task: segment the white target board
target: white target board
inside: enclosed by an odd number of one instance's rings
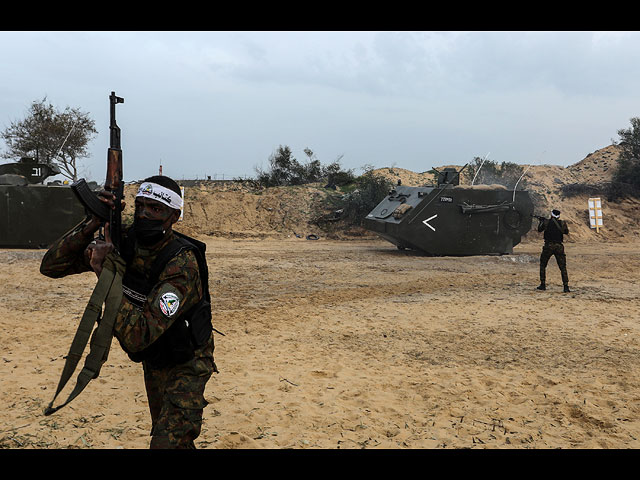
[[[595,228],[597,233],[603,226],[602,207],[601,198],[589,198],[588,203],[589,211],[590,227]]]

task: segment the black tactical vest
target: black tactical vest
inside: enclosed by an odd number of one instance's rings
[[[194,357],[195,350],[203,345],[208,341],[213,330],[210,297],[208,285],[208,268],[205,256],[206,244],[178,232],[173,232],[176,238],[161,250],[148,273],[144,276],[127,268],[123,280],[123,294],[129,301],[142,308],[150,291],[157,282],[160,275],[169,261],[183,251],[190,250],[195,254],[198,264],[203,293],[201,300],[188,311],[177,318],[169,328],[153,343],[145,349],[139,352],[133,352],[125,351],[133,362],[140,362],[144,361],[153,368],[164,368],[186,362]],[[122,253],[123,258],[129,263],[133,256],[133,230],[131,229]]]
[[[563,234],[562,227],[560,221],[552,217],[548,222],[546,226],[544,234],[544,238],[545,242],[556,243],[563,243]]]

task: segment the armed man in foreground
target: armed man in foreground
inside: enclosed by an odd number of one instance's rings
[[[569,233],[568,227],[566,221],[559,219],[560,211],[554,208],[551,213],[551,218],[539,217],[538,232],[544,232],[544,244],[540,258],[540,285],[536,288],[539,290],[546,290],[546,268],[551,256],[555,256],[562,278],[564,292],[570,292],[566,263],[566,256],[563,243],[563,236]]]
[[[133,361],[142,363],[152,423],[150,448],[195,448],[194,441],[200,434],[204,407],[208,404],[203,395],[207,382],[216,368],[213,357],[214,344],[208,299],[207,271],[202,252],[172,228],[179,218],[183,200],[180,188],[175,181],[165,176],[152,176],[142,182],[135,199],[134,223],[123,231],[119,251],[115,249],[110,236],[109,223],[104,224],[104,241],[95,237],[103,221],[91,214],[74,229],[57,241],[43,257],[40,273],[53,278],[92,271],[100,278],[106,260],[118,263],[123,272],[122,297],[115,319],[113,331],[121,346]],[[110,208],[114,208],[114,195],[102,190],[98,198]]]

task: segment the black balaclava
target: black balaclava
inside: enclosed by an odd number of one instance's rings
[[[152,219],[134,217],[133,228],[136,239],[141,246],[150,246],[160,241],[164,237],[166,230],[163,225],[164,221],[162,220],[150,220]]]

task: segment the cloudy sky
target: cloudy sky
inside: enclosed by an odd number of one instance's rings
[[[267,168],[269,156],[281,145],[289,145],[298,161],[307,160],[303,150],[309,147],[324,164],[341,157],[341,165],[361,174],[363,166],[394,166],[420,172],[446,164],[462,165],[479,155],[498,162],[570,165],[619,138],[616,131],[630,126],[629,118],[640,116],[640,96],[636,85],[640,76],[640,32],[475,31],[471,32],[355,31],[216,31],[212,32],[0,31],[0,129],[24,118],[31,103],[45,98],[61,111],[68,106],[90,113],[99,132],[89,145],[91,156],[81,161],[80,176],[103,183],[109,136],[109,95],[112,90],[126,101],[117,107],[117,121],[122,130],[125,181],[134,181],[156,173],[162,163],[163,173],[177,179],[255,176],[255,168]]]

